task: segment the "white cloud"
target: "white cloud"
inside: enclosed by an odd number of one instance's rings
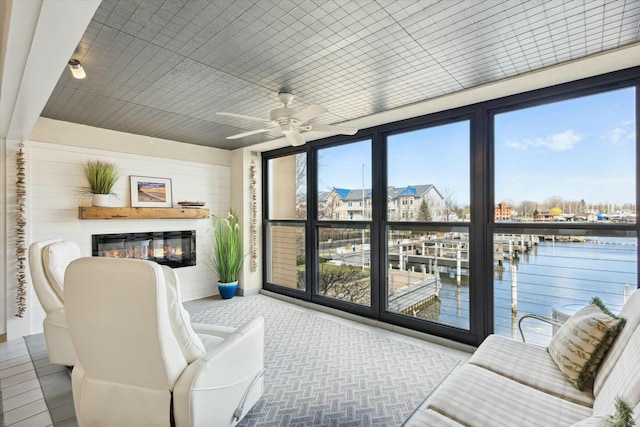
[[[622,123],[621,126],[615,128],[611,130],[608,134],[603,136],[602,139],[611,143],[615,145],[622,144],[626,141],[635,140],[635,133],[634,128],[635,122],[631,120]]]
[[[545,147],[555,151],[566,151],[574,148],[576,144],[582,140],[582,136],[578,135],[573,130],[569,129],[563,132],[548,136],[544,138],[527,139],[520,141],[516,141],[510,140],[506,141],[505,145],[511,148],[525,150],[529,148]]]
[[[620,128],[614,128],[609,134],[609,135],[604,136],[604,139],[608,140],[611,142],[615,143],[619,142],[622,137],[628,132],[624,129]]]

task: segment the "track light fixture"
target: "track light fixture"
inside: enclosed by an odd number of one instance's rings
[[[79,60],[75,59],[71,59],[68,63],[69,68],[74,78],[79,79],[83,79],[87,76]]]

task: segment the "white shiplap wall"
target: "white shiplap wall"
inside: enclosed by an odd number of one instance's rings
[[[78,206],[90,206],[90,198],[81,194],[79,188],[87,186],[82,164],[88,160],[99,159],[113,161],[118,165],[121,175],[114,191],[118,194],[118,198],[112,197],[112,206],[130,206],[129,175],[171,178],[174,206],[178,201],[191,200],[204,201],[213,214],[226,214],[230,205],[230,166],[225,166],[155,157],[43,142],[31,141],[26,144],[28,201],[27,211],[28,227],[27,242],[56,238],[76,241],[80,246],[83,256],[91,256],[91,234],[196,229],[197,265],[176,269],[182,285],[182,296],[185,301],[211,295],[217,293],[216,279],[204,260],[211,254],[211,234],[209,230],[210,219],[98,220],[78,220]],[[32,325],[33,333],[41,330],[44,313],[31,289]]]

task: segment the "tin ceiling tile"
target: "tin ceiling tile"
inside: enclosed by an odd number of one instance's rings
[[[46,117],[222,148],[235,148],[282,136],[276,131],[237,140],[225,140],[226,136],[258,128],[261,124],[217,116],[215,111],[228,111],[267,119],[270,110],[279,106],[277,91],[289,91],[295,94],[295,109],[317,102],[328,107],[330,112],[314,120],[318,123],[335,123],[398,107],[639,41],[640,2],[632,0],[530,2],[526,1],[393,1],[389,0],[346,2],[337,0],[321,1],[266,0],[246,1],[169,0],[161,1],[103,0],[73,56],[84,64],[89,78],[78,82],[63,73],[42,114]]]

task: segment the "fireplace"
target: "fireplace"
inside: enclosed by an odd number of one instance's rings
[[[100,257],[133,258],[150,260],[174,268],[196,265],[196,234],[195,230],[181,231],[150,232],[134,233],[92,235],[92,255]]]

